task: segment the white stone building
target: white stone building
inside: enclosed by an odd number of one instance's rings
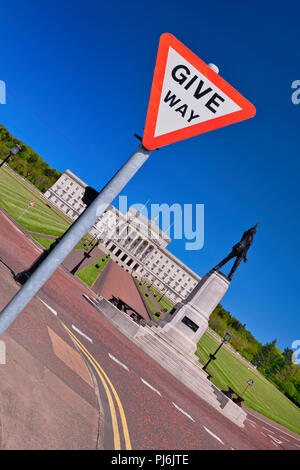
[[[167,250],[167,246],[171,243],[172,239],[158,227],[154,219],[150,220],[133,208],[129,209],[126,215],[122,213],[111,204],[90,231],[91,235],[101,240],[101,247],[105,252],[110,254],[111,258],[123,268],[141,280],[145,280],[173,302],[177,302],[185,298],[192,290],[200,279],[198,275]],[[77,218],[86,207],[81,200],[86,184],[70,171],[66,171],[44,195],[49,201],[73,220]]]
[[[60,210],[73,220],[76,220],[78,216],[82,213],[86,206],[82,201],[82,197],[87,184],[85,183],[69,170],[66,170],[56,182],[53,186],[46,191],[44,195],[48,200]]]

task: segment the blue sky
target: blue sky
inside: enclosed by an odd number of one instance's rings
[[[300,338],[299,298],[299,193],[300,107],[291,103],[291,82],[300,78],[300,70],[298,57],[300,7],[298,2],[257,2],[217,1],[211,2],[164,0],[102,2],[89,0],[56,1],[12,0],[1,5],[0,30],[1,78],[7,85],[7,105],[0,105],[0,121],[16,136],[31,146],[52,166],[61,171],[69,168],[89,184],[99,190],[138,146],[133,134],[143,132],[159,37],[164,32],[172,33],[204,61],[217,63],[221,75],[257,107],[256,118],[171,145],[155,152],[123,192],[130,204],[149,200],[154,203],[205,203],[205,244],[201,251],[186,251],[184,241],[174,241],[169,249],[201,276],[226,255],[245,230],[259,221],[261,225],[248,254],[248,263],[241,265],[222,304],[263,342],[277,338],[279,347],[291,346],[292,341]]]

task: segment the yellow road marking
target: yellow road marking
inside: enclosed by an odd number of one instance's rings
[[[73,341],[74,340],[78,347],[89,361],[94,367],[96,370],[102,383],[107,395],[112,421],[113,432],[114,438],[114,446],[115,450],[121,450],[120,437],[118,425],[116,412],[112,396],[104,378],[99,370],[97,366],[92,359],[90,359],[79,343],[79,342],[76,337],[73,337]]]
[[[124,410],[119,397],[114,387],[109,378],[105,372],[96,360],[85,347],[68,328],[64,325],[65,328],[88,359],[94,366],[97,371],[100,378],[102,382],[108,397],[112,418],[114,434],[115,444],[115,449],[118,450],[120,449],[120,440],[118,427],[115,409],[113,401],[108,387],[106,381],[110,386],[118,406],[120,414],[125,442],[126,450],[132,450],[130,438],[128,428]],[[105,382],[104,377],[106,380]]]

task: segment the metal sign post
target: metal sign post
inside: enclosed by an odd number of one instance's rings
[[[166,33],[161,36],[157,58],[142,144],[110,181],[102,190],[91,204],[71,227],[64,236],[37,268],[25,284],[4,309],[0,315],[0,335],[4,332],[53,273],[75,246],[99,218],[105,210],[148,158],[153,150],[165,145],[205,132],[225,126],[255,116],[255,107],[219,76],[217,67],[212,64],[206,64],[172,35]],[[19,147],[11,150],[10,154],[19,151]]]
[[[128,160],[123,166],[112,178],[100,192],[96,198],[77,221],[72,226],[66,235],[43,262],[36,270],[25,284],[12,299],[2,311],[0,315],[0,335],[2,335],[10,325],[17,317],[39,290],[50,277],[76,245],[102,214],[108,206],[118,195],[125,186],[149,157],[152,151],[147,149],[141,144],[137,150]]]

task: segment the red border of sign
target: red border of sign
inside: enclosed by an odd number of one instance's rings
[[[160,38],[150,97],[143,138],[143,144],[145,148],[152,150],[187,138],[238,122],[253,117],[256,112],[255,107],[245,98],[191,51],[170,33],[164,33]],[[215,118],[205,122],[197,124],[156,137],[154,136],[165,72],[169,48],[170,46],[186,59],[192,65],[204,75],[237,104],[242,109],[225,116]]]

